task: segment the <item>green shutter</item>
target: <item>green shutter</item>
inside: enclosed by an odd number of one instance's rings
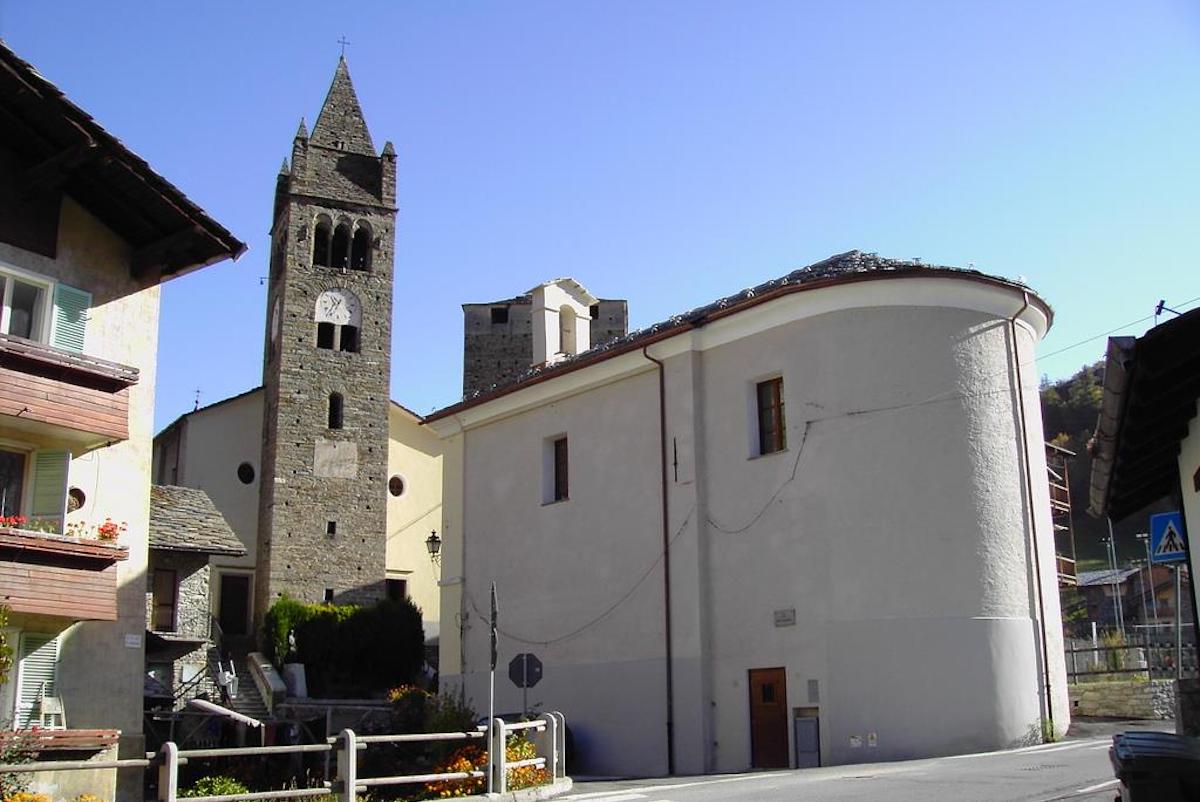
[[[40,519],[52,521],[57,525],[57,531],[62,532],[63,521],[66,509],[67,486],[70,452],[63,450],[42,450],[34,453],[34,476],[31,509],[31,516]]]
[[[60,283],[55,286],[54,297],[54,320],[52,342],[54,346],[79,353],[83,351],[85,336],[85,328],[92,297],[90,293]]]
[[[43,634],[23,633],[20,640],[16,718],[16,729],[28,729],[32,723],[41,723],[36,719],[42,697],[56,697],[56,673],[58,658],[58,637]]]

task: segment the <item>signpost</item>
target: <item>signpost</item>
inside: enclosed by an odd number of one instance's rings
[[[502,733],[495,735],[494,708],[495,686],[495,671],[498,653],[497,646],[498,618],[498,607],[496,585],[494,580],[491,584],[490,605],[490,650],[489,705],[488,728],[490,743],[488,750],[489,761],[488,776],[488,795],[493,794],[494,760],[497,741],[503,749],[505,742]]]
[[[518,687],[523,689],[523,713],[528,716],[528,688],[535,686],[543,676],[543,665],[538,657],[531,653],[522,653],[515,656],[509,665],[509,678]]]
[[[1152,561],[1156,563],[1177,563],[1187,559],[1187,545],[1185,540],[1182,517],[1179,511],[1150,515],[1150,548]],[[1177,678],[1182,678],[1182,634],[1181,573],[1178,565],[1172,565],[1175,581],[1175,620],[1176,672]]]
[[[1171,563],[1185,560],[1187,556],[1187,546],[1184,538],[1181,512],[1173,512],[1150,515],[1150,541],[1151,557],[1154,563]]]

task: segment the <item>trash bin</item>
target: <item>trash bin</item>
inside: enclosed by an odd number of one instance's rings
[[[1200,802],[1200,740],[1163,732],[1135,732],[1115,734],[1109,755],[1116,777],[1120,781],[1121,802]]]

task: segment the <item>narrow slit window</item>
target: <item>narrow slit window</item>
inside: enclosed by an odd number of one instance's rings
[[[177,578],[175,570],[155,569],[153,575],[153,630],[161,632],[173,632],[175,628],[175,618],[177,587]]]
[[[782,378],[776,378],[761,382],[756,385],[757,403],[757,417],[759,441],[759,454],[763,455],[782,451],[786,448],[784,406]]]
[[[341,393],[334,392],[330,394],[328,408],[328,429],[342,429],[344,424],[344,399]]]
[[[554,441],[553,448],[554,486],[553,501],[567,500],[569,491],[568,470],[568,441],[565,436]]]

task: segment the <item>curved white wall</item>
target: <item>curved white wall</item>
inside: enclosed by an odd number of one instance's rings
[[[1018,391],[1010,317],[1023,307],[1020,291],[961,278],[866,281],[786,296],[652,346],[649,353],[665,361],[677,771],[738,771],[750,766],[748,670],[785,667],[788,708],[819,707],[824,763],[893,759],[1006,747],[1037,736],[1045,715],[1035,552],[1040,560],[1056,727],[1068,724],[1053,554],[1032,347],[1045,328],[1044,307],[1026,308],[1017,329],[1024,391]],[[434,425],[444,437],[461,433],[461,456],[447,463],[447,531],[464,541],[448,548],[447,576],[463,575],[461,608],[456,585],[447,595],[444,613],[466,614],[457,655],[442,654],[447,669],[461,660],[469,695],[486,705],[486,628],[479,617],[492,578],[501,586],[502,631],[501,665],[521,651],[534,651],[546,663],[546,678],[531,696],[544,709],[562,709],[583,741],[586,772],[665,773],[665,679],[656,374],[642,354],[631,352],[480,405]],[[787,451],[752,456],[754,383],[775,375],[784,377]],[[571,444],[571,499],[559,505],[540,504],[540,443],[565,432]],[[501,674],[496,683],[500,710],[519,708],[520,695]],[[797,623],[777,628],[773,613],[793,608]],[[1017,403],[1024,398],[1026,450]],[[816,680],[818,700],[809,700],[809,680]]]

